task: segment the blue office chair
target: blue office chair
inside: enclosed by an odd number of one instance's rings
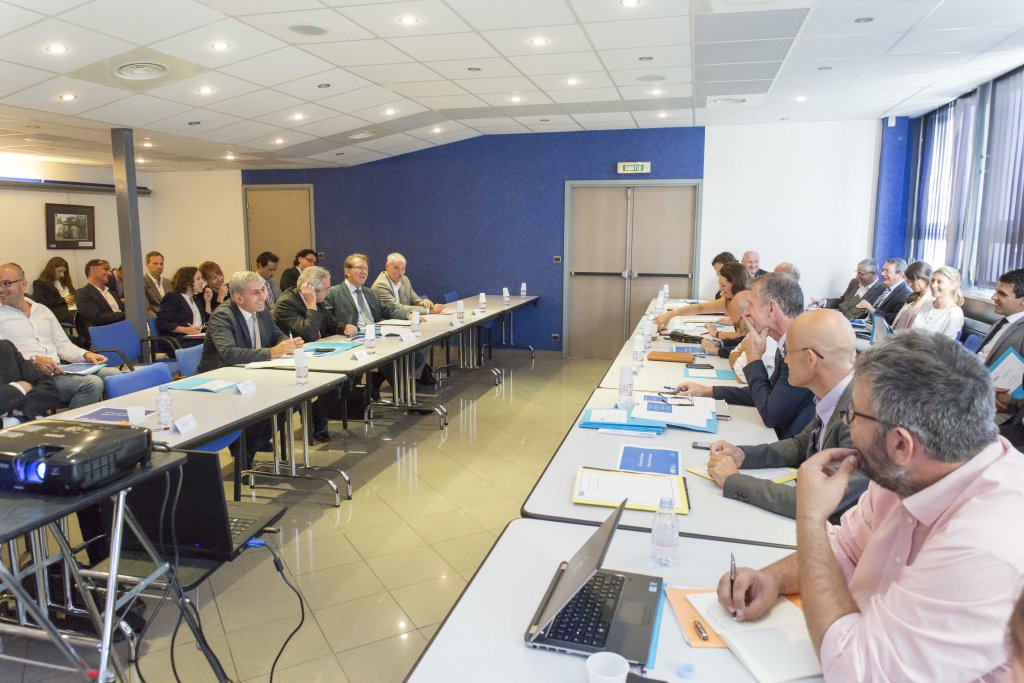
[[[107,365],[115,367],[126,365],[129,370],[134,370],[141,356],[143,343],[150,344],[150,357],[155,357],[155,341],[166,341],[173,347],[178,346],[177,341],[168,337],[147,337],[140,339],[130,321],[121,321],[107,325],[89,327],[89,334],[94,352],[108,355]],[[172,358],[162,358],[151,363],[166,365],[168,370],[173,374],[178,372],[178,362]]]
[[[982,341],[983,341],[981,336],[976,334],[969,334],[964,341],[964,346],[973,353],[977,353],[980,348]]]
[[[114,398],[170,382],[172,378],[170,371],[164,364],[154,364],[141,366],[132,371],[109,376],[103,378],[106,393],[109,398]]]
[[[189,377],[197,374],[199,364],[201,359],[203,347],[202,344],[190,347],[184,348],[176,350],[175,359],[178,360],[180,377]]]

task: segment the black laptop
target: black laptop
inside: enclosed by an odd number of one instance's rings
[[[182,470],[183,478],[177,508],[175,529],[178,553],[184,557],[198,557],[229,561],[241,553],[246,542],[282,517],[287,508],[275,504],[226,501],[221,475],[219,459],[215,453],[187,453],[187,460]],[[156,477],[131,490],[127,499],[128,506],[151,541],[159,551],[160,517],[164,504],[166,486],[164,477]],[[163,544],[168,554],[172,556],[175,547],[172,543],[170,518],[171,506],[178,479],[178,470],[170,470],[170,498],[167,502],[164,523]],[[125,549],[141,550],[142,546],[131,532],[126,532],[123,541]]]
[[[634,665],[643,666],[647,663],[656,626],[663,582],[659,577],[600,569],[626,503],[625,499],[569,561],[561,563],[536,612],[525,635],[526,644],[531,647],[584,656],[603,651],[616,652]]]

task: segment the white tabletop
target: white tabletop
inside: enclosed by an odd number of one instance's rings
[[[523,505],[522,514],[528,517],[597,524],[607,518],[608,508],[572,503],[572,491],[578,468],[583,465],[615,470],[622,444],[679,449],[691,508],[689,514],[679,516],[680,531],[684,534],[749,543],[765,543],[794,547],[796,542],[795,521],[742,502],[724,498],[721,489],[713,481],[685,472],[685,468],[705,464],[708,458],[707,451],[694,449],[691,442],[724,439],[739,446],[777,441],[774,431],[764,426],[754,407],[731,406],[732,420],[719,421],[719,432],[714,434],[669,427],[660,435],[652,438],[600,433],[595,429],[580,428],[577,422],[568,433]],[[621,524],[625,528],[649,530],[654,514],[649,512],[625,510]],[[596,389],[584,409],[614,407],[618,390]]]
[[[560,562],[569,559],[593,532],[595,528],[547,521],[520,519],[509,524],[426,649],[407,681],[419,683],[470,681],[558,681],[564,683],[586,683],[585,658],[527,648],[522,637]],[[650,534],[620,529],[616,533],[603,566],[612,569],[665,577],[667,587],[713,588],[729,566],[729,554],[735,553],[737,562],[747,566],[761,567],[788,554],[786,550],[681,537],[678,564],[668,569],[655,566],[650,557]],[[655,667],[647,675],[669,682],[746,682],[754,679],[727,649],[693,649],[686,642],[667,602],[662,616]],[[684,680],[674,673],[681,662],[693,663],[696,676]]]

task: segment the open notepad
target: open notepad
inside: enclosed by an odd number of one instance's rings
[[[572,499],[573,503],[615,507],[624,499],[629,499],[625,507],[632,510],[657,511],[662,497],[669,497],[673,499],[673,509],[678,514],[689,514],[689,505],[685,480],[682,476],[665,475],[601,469],[588,467],[579,467],[575,481]]]
[[[741,469],[739,473],[760,479],[769,480],[775,483],[785,483],[797,479],[797,470],[793,468],[783,467],[777,468],[769,468]],[[686,471],[706,479],[713,480],[708,471],[707,464],[685,468]]]
[[[702,618],[705,625],[719,635],[733,653],[760,683],[781,683],[821,675],[822,671],[807,629],[802,611],[787,598],[781,597],[769,613],[757,621],[737,622],[718,602],[717,593],[690,593],[687,598]]]

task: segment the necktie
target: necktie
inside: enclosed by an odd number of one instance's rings
[[[1001,329],[1005,326],[1008,321],[1006,317],[1003,317],[992,327],[982,344],[979,350],[984,350],[995,338]]]
[[[812,455],[822,449],[821,441],[823,437],[823,425],[820,418],[816,417],[815,420],[817,425],[813,432],[809,445],[810,453],[807,455]]]
[[[361,288],[357,288],[355,291],[357,304],[359,310],[360,318],[365,318],[365,324],[370,324],[374,322],[373,317],[369,310],[364,294]]]
[[[272,307],[274,304],[274,297],[272,288],[269,280],[265,280],[265,288],[267,299],[267,304]]]
[[[877,308],[884,302],[891,292],[891,288],[886,288],[878,298],[874,301],[873,306]]]
[[[252,348],[261,348],[261,344],[258,321],[254,315],[249,318],[250,326],[250,334],[252,341]]]

